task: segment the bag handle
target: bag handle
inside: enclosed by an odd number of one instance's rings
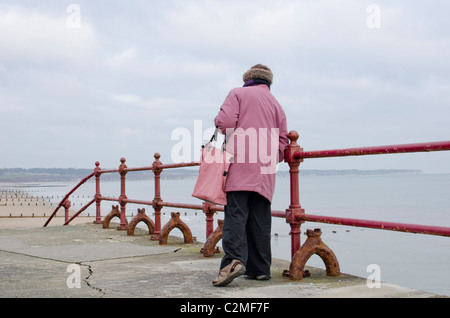
[[[217,141],[217,137],[219,129],[216,125],[216,128],[210,140],[210,142],[215,141]]]
[[[214,141],[217,141],[217,138],[219,130],[218,126],[216,126],[215,130],[210,140],[210,143]],[[225,151],[227,142],[227,140],[229,136],[226,136],[225,134],[224,141],[221,148],[222,152]]]

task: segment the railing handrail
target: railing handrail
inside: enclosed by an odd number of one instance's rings
[[[84,178],[70,191],[66,195],[60,202],[44,225],[45,228],[56,214],[59,209],[65,202],[73,192],[74,192],[83,184],[88,180],[95,175],[95,172],[93,172],[86,177]]]
[[[186,167],[199,166],[200,162],[196,161],[192,161],[192,162],[183,163],[165,164],[158,165],[158,169],[166,169],[177,168]],[[123,172],[144,171],[153,171],[155,168],[152,166],[145,166],[141,167],[127,168],[122,169]],[[100,170],[99,173],[100,174],[119,172],[119,169],[111,169],[107,170]]]
[[[384,146],[362,147],[338,149],[329,150],[307,151],[298,151],[294,153],[295,159],[321,158],[328,157],[353,156],[368,155],[383,154],[406,153],[439,151],[450,150],[450,141],[441,141],[439,142],[415,143],[408,144],[388,145]]]
[[[303,221],[332,224],[378,229],[402,232],[433,235],[450,237],[450,227],[445,227],[429,225],[415,224],[391,222],[383,221],[337,217],[326,216],[307,214],[300,216]]]

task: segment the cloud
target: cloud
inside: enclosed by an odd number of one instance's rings
[[[67,28],[67,17],[61,11],[61,15],[55,16],[50,16],[44,13],[28,9],[22,6],[2,6],[0,9],[0,30],[6,30],[0,34],[0,40],[2,49],[0,52],[0,59],[5,63],[11,63],[17,66],[26,63],[45,66],[56,63],[63,64],[67,63],[67,61],[83,59],[95,46],[95,37],[91,25],[85,24],[79,28]]]
[[[194,120],[202,120],[204,130],[209,128],[229,89],[242,85],[242,75],[252,64],[263,63],[271,67],[274,73],[272,91],[286,110],[289,128],[300,132],[302,146],[307,150],[449,139],[447,131],[450,108],[450,65],[447,60],[450,53],[449,23],[446,14],[449,4],[439,0],[432,5],[405,1],[380,1],[381,27],[373,30],[367,26],[367,8],[373,1],[285,1],[281,0],[175,1],[94,2],[77,0],[81,14],[79,27],[67,27],[72,12],[58,1],[39,3],[23,1],[0,5],[0,110],[2,134],[15,132],[13,140],[2,140],[0,166],[58,166],[89,167],[98,159],[103,165],[115,167],[122,156],[139,166],[150,161],[157,150],[166,162],[170,161],[171,132],[178,127],[193,129]],[[413,160],[407,164],[416,168],[448,169],[445,165]],[[317,160],[309,165],[327,168],[334,163]],[[359,161],[345,160],[346,165],[360,165]]]

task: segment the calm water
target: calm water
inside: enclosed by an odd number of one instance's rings
[[[419,174],[415,175],[353,176],[316,176],[300,177],[300,203],[307,213],[312,214],[407,223],[435,225],[450,227],[450,175]],[[322,240],[333,250],[339,261],[341,271],[368,278],[367,265],[378,264],[381,269],[381,277],[382,281],[450,296],[450,275],[448,269],[450,262],[450,238],[436,236],[396,232],[308,222],[302,225],[302,233],[308,228],[322,228]],[[162,200],[170,202],[202,203],[190,195],[196,180],[187,179],[183,180],[161,180]],[[289,226],[284,219],[274,218],[272,242],[273,256],[282,259],[290,260],[290,245]],[[200,241],[205,241],[205,217],[201,211],[163,208],[162,225],[170,219],[170,212],[177,211],[181,212],[183,220],[190,226],[194,236]],[[126,189],[128,198],[152,200],[154,195],[154,185],[152,180],[146,181],[128,181]],[[289,204],[289,177],[279,177],[272,206],[273,210],[285,210]],[[77,210],[92,199],[95,192],[95,185],[91,181],[79,188],[70,199],[73,209]],[[75,184],[60,185],[50,187],[38,187],[25,189],[36,195],[53,196],[53,202],[58,203],[61,199]],[[101,195],[118,197],[120,193],[120,182],[101,182]],[[315,255],[308,261],[308,265],[325,268],[320,258]],[[114,202],[102,202],[102,214],[106,215]],[[131,204],[127,206],[127,214],[136,213],[139,206]],[[93,204],[85,213],[95,216],[95,208]],[[147,213],[152,216],[153,211],[152,207],[146,207]],[[170,234],[181,236],[181,232],[177,229]],[[219,212],[219,218],[223,218],[223,214]],[[303,234],[300,241],[306,240]]]

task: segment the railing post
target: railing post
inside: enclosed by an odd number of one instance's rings
[[[155,184],[155,196],[153,202],[153,206],[155,213],[155,227],[154,232],[151,238],[153,240],[159,240],[161,231],[161,207],[158,203],[161,201],[160,182],[160,175],[162,171],[158,166],[162,164],[159,159],[161,154],[155,152],[154,156],[155,160],[152,165],[154,174]]]
[[[120,160],[121,161],[121,165],[119,167],[119,171],[121,178],[121,193],[119,198],[120,210],[120,224],[118,228],[118,230],[127,230],[126,209],[126,201],[125,201],[127,198],[125,190],[126,174],[128,172],[123,170],[127,168],[125,164],[126,159],[122,157]]]
[[[291,230],[290,234],[291,236],[291,258],[300,247],[300,227],[303,222],[301,218],[304,213],[304,209],[301,208],[299,197],[299,166],[303,159],[295,159],[294,154],[295,152],[304,150],[296,143],[299,136],[296,131],[289,131],[288,137],[291,142],[285,150],[285,161],[289,164],[290,170],[290,203],[289,207],[286,211],[286,222],[290,224]]]
[[[65,200],[63,205],[65,209],[65,224],[69,219],[69,209],[71,206],[71,202],[69,200]]]
[[[96,163],[95,161],[96,168],[94,169],[96,186],[96,192],[95,196],[96,206],[96,218],[94,222],[96,224],[100,224],[102,223],[101,216],[101,203],[100,184],[100,175],[101,168],[99,167],[100,163],[97,161]]]
[[[213,225],[214,219],[214,215],[215,211],[214,211],[210,208],[214,205],[208,202],[203,202],[202,205],[202,210],[204,214],[205,212],[206,218],[206,239],[213,233],[214,229],[214,223]]]

